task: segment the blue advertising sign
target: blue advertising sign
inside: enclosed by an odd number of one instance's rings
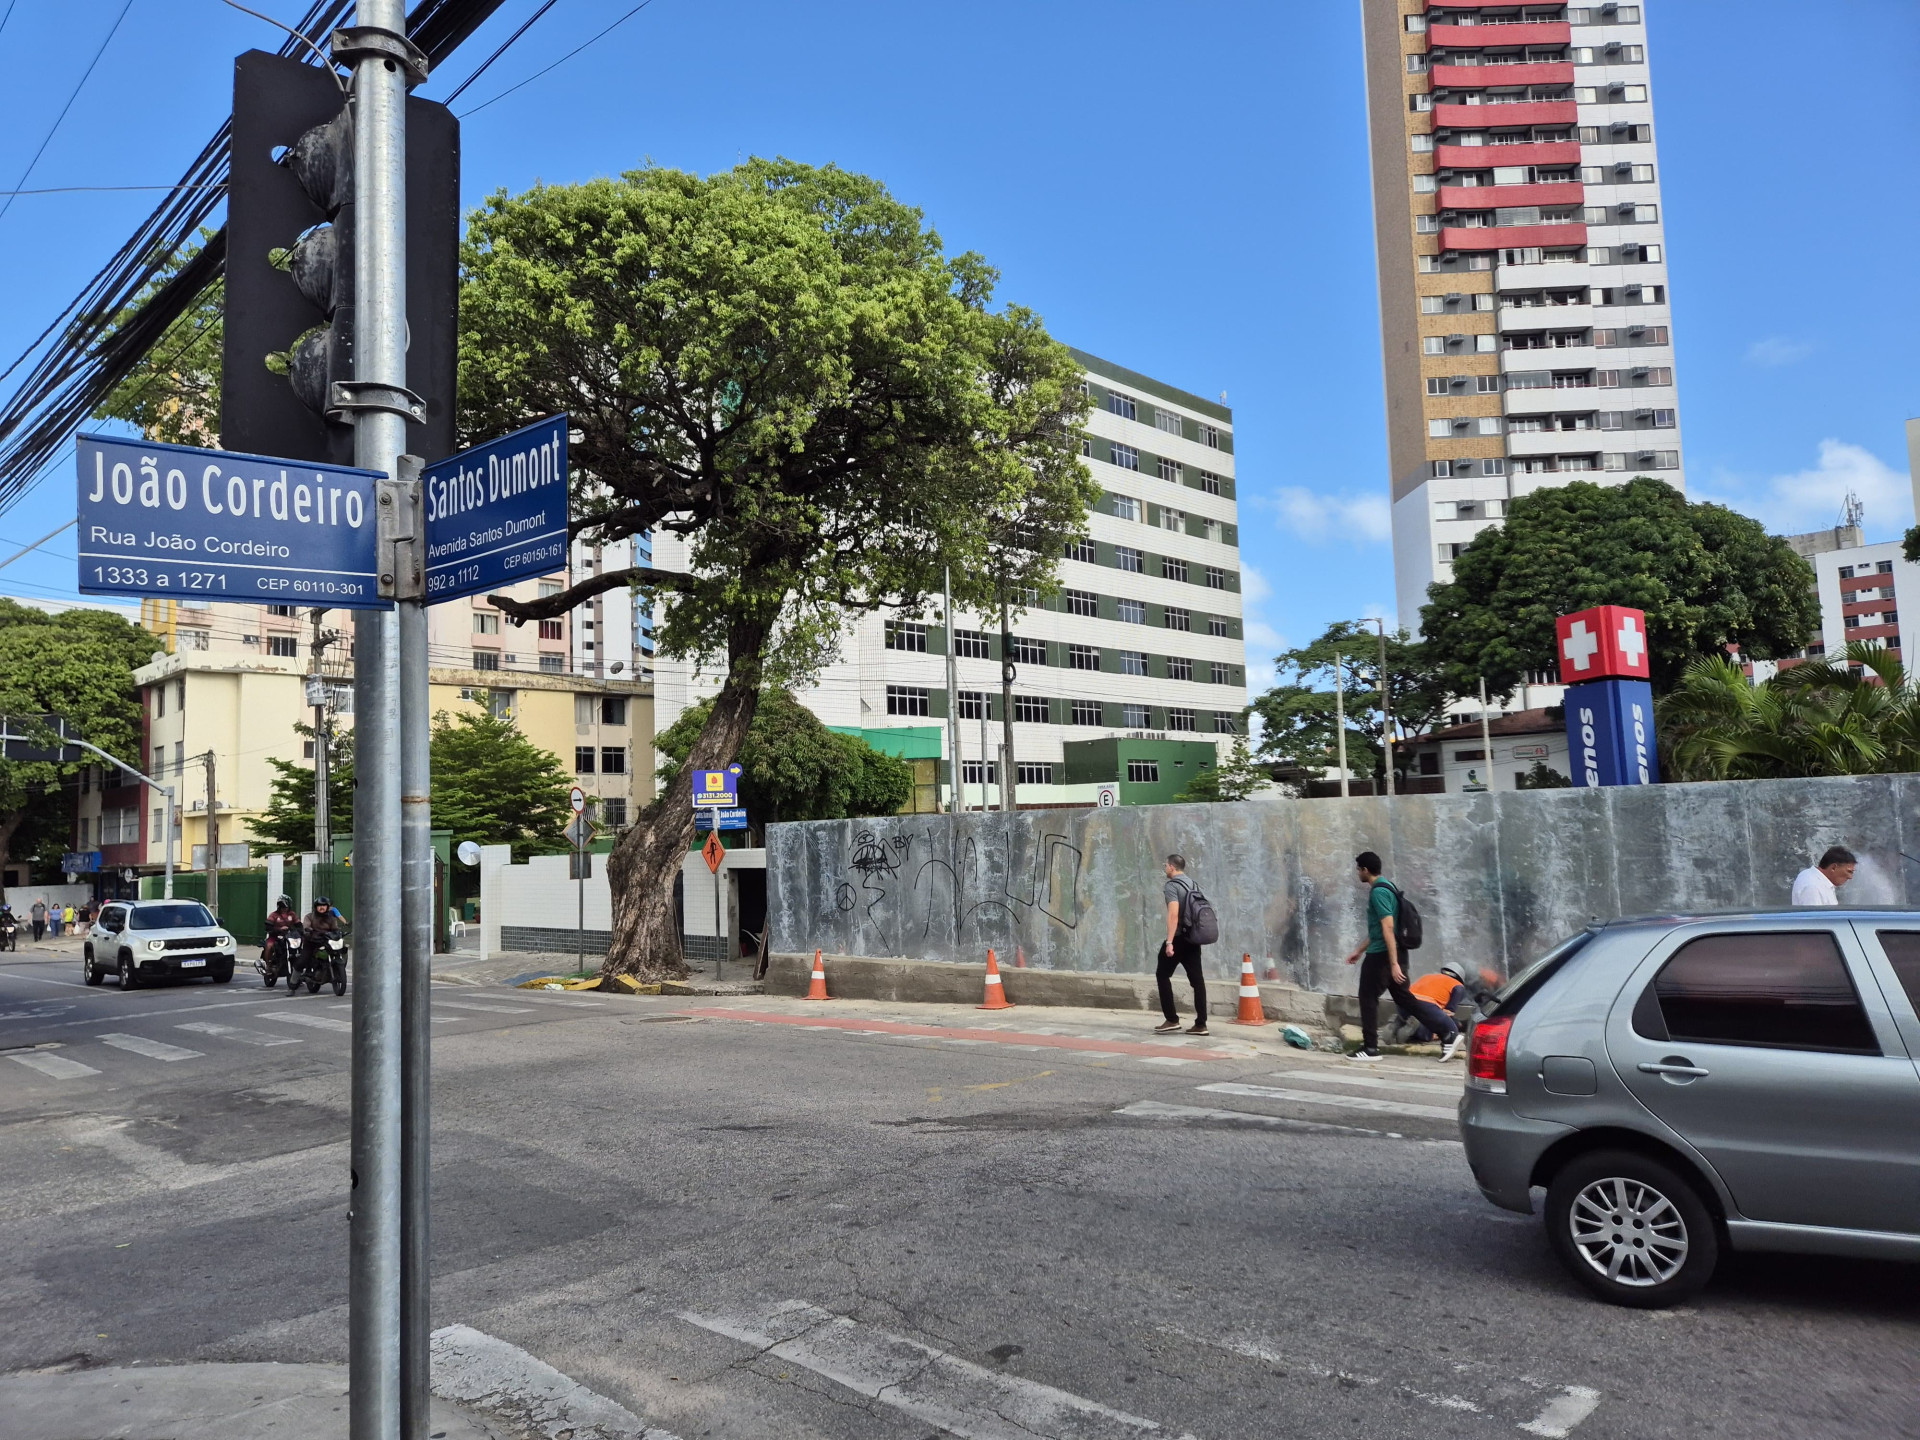
[[[709,807],[695,809],[696,828],[700,830],[714,829],[725,830],[744,830],[748,828],[747,811],[743,808],[726,808]]]
[[[427,601],[434,604],[565,569],[567,563],[568,521],[567,416],[552,417],[428,467],[422,475],[426,511]]]
[[[1573,786],[1592,787],[1655,784],[1659,781],[1655,740],[1653,699],[1650,683],[1641,680],[1607,679],[1568,686],[1564,698]]]
[[[701,807],[739,808],[738,781],[743,768],[736,762],[721,770],[697,770],[692,772],[693,802],[697,812]]]
[[[378,595],[376,488],[381,472],[82,433],[77,439],[79,590],[86,594],[155,596],[193,601],[266,602],[337,608],[388,608],[393,602]]]

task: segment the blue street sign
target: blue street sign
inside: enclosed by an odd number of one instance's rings
[[[702,807],[739,808],[738,781],[743,768],[736,762],[721,770],[697,770],[692,773],[693,803],[697,810]]]
[[[426,510],[427,600],[432,604],[566,569],[568,517],[567,416],[552,417],[428,467],[422,474]]]
[[[267,602],[336,608],[388,608],[393,602],[378,595],[376,484],[379,472],[82,433],[77,440],[79,590],[87,594],[156,596],[191,601]]]
[[[1659,783],[1651,685],[1644,680],[1606,679],[1567,686],[1564,699],[1572,783],[1576,787],[1643,785]]]
[[[743,808],[725,808],[709,807],[695,810],[696,829],[744,830],[748,828],[747,811]]]

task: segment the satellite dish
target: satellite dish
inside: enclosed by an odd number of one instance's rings
[[[619,674],[625,667],[624,662],[619,662],[615,661],[609,666],[611,674]]]
[[[464,864],[468,866],[477,866],[481,859],[481,849],[475,842],[468,840],[460,843],[456,851],[457,858]]]

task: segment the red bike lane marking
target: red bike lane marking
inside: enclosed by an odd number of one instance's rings
[[[702,1008],[680,1012],[696,1017],[938,1038],[957,1038],[988,1042],[1137,1056],[1164,1057],[1200,1060],[1243,1060],[1251,1054],[1134,1042],[968,1028],[942,1027],[863,1019],[796,1016],[712,1008]]]

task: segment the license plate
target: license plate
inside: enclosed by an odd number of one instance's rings
[[[208,962],[203,958],[197,959],[185,959],[179,962],[181,968],[200,967],[204,967]]]

